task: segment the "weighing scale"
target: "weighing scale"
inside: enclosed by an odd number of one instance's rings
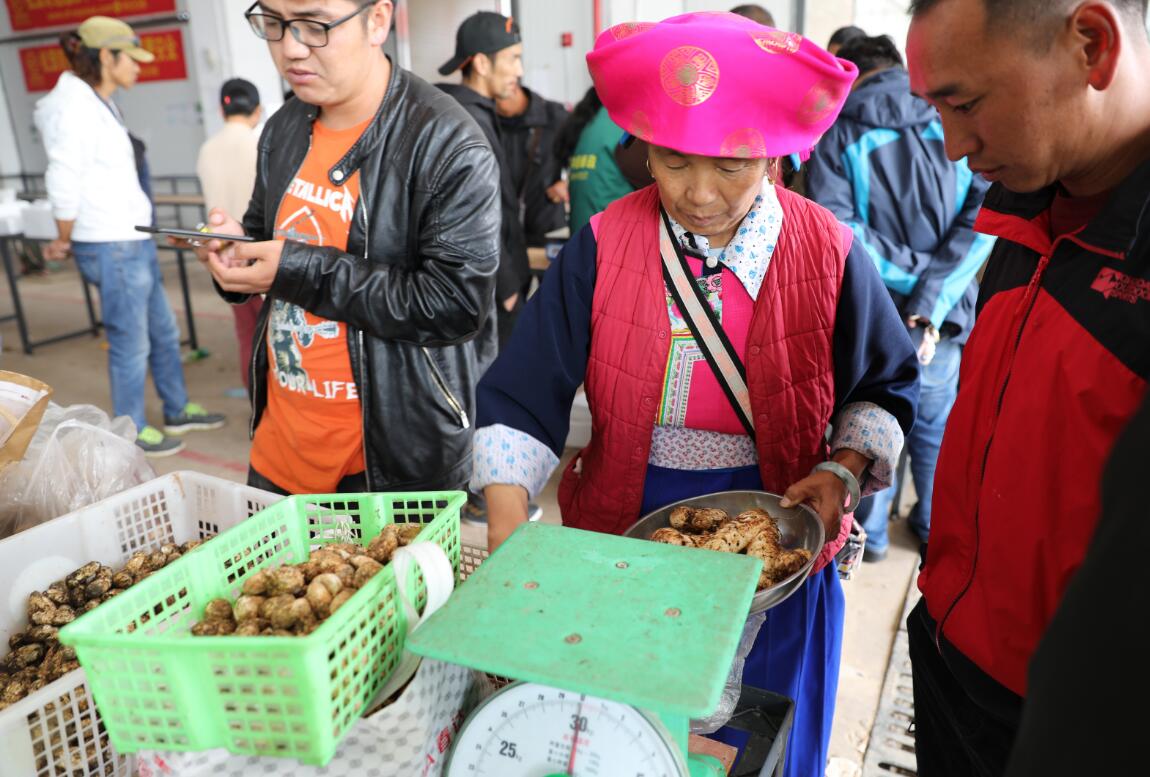
[[[718,706],[762,568],[760,560],[736,554],[712,553],[532,522],[521,526],[452,596],[448,602],[408,637],[406,648],[419,655],[522,681],[498,691],[472,713],[459,733],[442,775],[449,777],[717,777],[727,774],[720,761],[710,756],[686,753],[690,718],[704,718]]]

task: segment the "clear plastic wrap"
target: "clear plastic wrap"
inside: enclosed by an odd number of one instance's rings
[[[691,734],[705,735],[713,733],[726,724],[733,715],[740,697],[743,683],[743,676],[746,660],[766,618],[766,611],[750,615],[744,627],[719,705],[713,713],[706,718],[689,721]]]
[[[91,405],[60,406],[50,403],[23,459],[9,467],[0,476],[0,538],[6,537],[85,506],[157,477],[141,451],[135,444],[136,431],[134,423],[126,417],[111,419],[101,410]]]

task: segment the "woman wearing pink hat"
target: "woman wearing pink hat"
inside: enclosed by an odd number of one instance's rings
[[[527,502],[541,490],[560,460],[575,392],[583,383],[592,415],[592,438],[563,474],[559,498],[564,525],[619,534],[647,512],[688,497],[730,489],[765,489],[811,505],[821,516],[828,540],[805,587],[769,613],[746,664],[744,683],[791,696],[797,703],[785,774],[810,777],[824,772],[841,651],[843,595],[832,559],[846,540],[851,521],[843,512],[863,495],[887,487],[917,406],[918,372],[915,351],[872,261],[828,211],[777,186],[777,158],[808,151],[834,121],[856,75],[855,69],[802,38],[728,14],[698,13],[649,24],[621,24],[602,33],[587,60],[599,94],[613,121],[650,144],[649,165],[656,184],[618,200],[573,237],[548,273],[502,354],[479,385],[473,489],[485,491],[489,509],[489,544],[494,548],[527,516]]]

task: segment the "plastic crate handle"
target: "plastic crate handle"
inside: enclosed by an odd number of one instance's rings
[[[449,557],[439,544],[432,542],[419,542],[397,549],[392,560],[395,570],[397,589],[405,612],[408,634],[412,633],[419,625],[423,619],[431,615],[446,603],[454,589],[455,573]],[[427,591],[427,601],[422,615],[416,610],[414,591],[410,590],[414,576],[410,574],[414,565],[418,566],[423,575]]]
[[[451,561],[441,546],[433,542],[418,542],[411,545],[398,548],[392,558],[396,579],[397,590],[405,612],[408,634],[412,633],[424,619],[443,606],[453,592],[455,577]],[[374,701],[367,706],[367,710],[373,710],[384,700],[392,697],[405,686],[419,668],[422,658],[404,649],[400,660],[388,681],[377,694]],[[415,608],[413,592],[409,590],[409,581],[413,579],[411,573],[413,564],[418,566],[423,574],[427,590],[427,602],[422,617]]]

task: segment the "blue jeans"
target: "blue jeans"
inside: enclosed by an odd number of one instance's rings
[[[920,540],[926,543],[929,533],[934,479],[937,460],[945,426],[957,393],[962,346],[943,340],[938,344],[934,360],[922,370],[919,406],[915,423],[906,440],[913,480],[918,500],[911,512],[908,523]],[[884,490],[863,501],[855,516],[867,533],[867,547],[881,552],[889,546],[887,526],[891,508],[901,484],[895,483],[893,487]]]
[[[109,373],[114,416],[128,415],[141,431],[147,424],[145,413],[145,384],[149,367],[166,417],[179,416],[188,401],[180,352],[178,327],[164,292],[154,242],[148,239],[136,241],[108,242],[73,242],[72,247],[77,266],[85,280],[99,287],[101,311],[109,347]]]

